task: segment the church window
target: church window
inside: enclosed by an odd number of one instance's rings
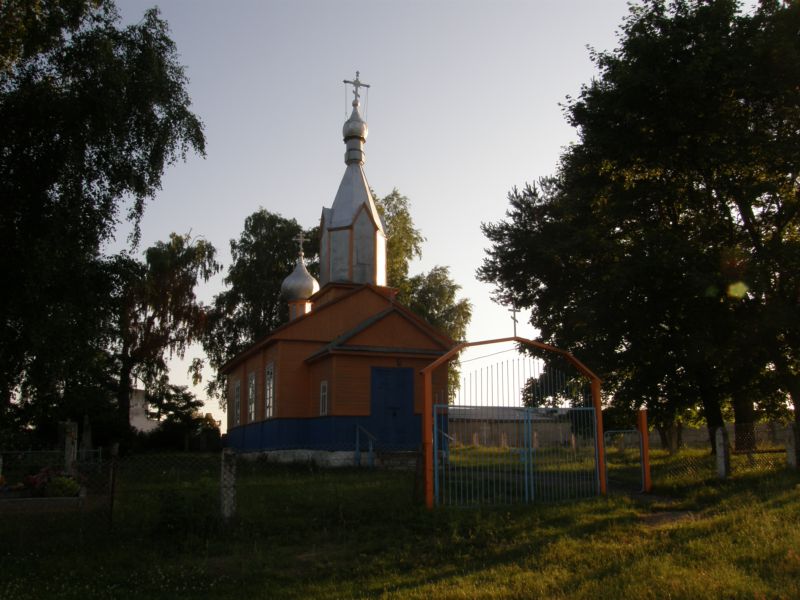
[[[241,388],[240,383],[238,380],[234,382],[233,390],[234,420],[234,425],[240,425],[241,405]]]
[[[264,419],[273,418],[275,397],[274,372],[274,363],[270,363],[266,366],[265,373],[264,411]]]
[[[256,390],[256,376],[255,372],[251,372],[248,377],[248,422],[253,422],[255,418]]]
[[[319,409],[319,413],[322,417],[328,414],[328,384],[327,380],[323,380],[320,384]]]

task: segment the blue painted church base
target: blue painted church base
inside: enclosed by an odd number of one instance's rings
[[[387,431],[385,421],[379,417],[340,417],[334,416],[300,419],[272,419],[236,427],[229,430],[227,436],[227,446],[237,451],[248,452],[267,450],[299,449],[341,451],[356,451],[356,429],[359,425],[377,437],[374,445],[376,450],[417,450],[421,442],[421,417],[417,415],[410,415],[403,419],[402,430],[402,437]],[[362,432],[360,436],[361,451],[367,451],[367,436]]]

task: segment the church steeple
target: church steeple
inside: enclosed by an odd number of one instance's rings
[[[361,82],[356,71],[356,79],[343,81],[353,87],[352,113],[343,126],[343,136],[346,147],[345,157],[346,169],[331,208],[323,208],[321,223],[320,270],[320,282],[323,286],[330,282],[370,283],[381,286],[386,286],[386,241],[384,229],[362,167],[365,159],[364,146],[368,133],[368,128],[360,113],[360,88],[369,88],[368,84]]]

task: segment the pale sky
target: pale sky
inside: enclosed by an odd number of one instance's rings
[[[200,299],[209,304],[222,287],[222,278],[230,262],[229,241],[240,234],[246,217],[261,207],[294,219],[306,228],[318,224],[322,207],[331,205],[344,170],[341,129],[350,109],[342,81],[360,72],[362,81],[371,85],[365,116],[369,126],[364,169],[371,187],[382,197],[395,187],[410,199],[412,216],[425,237],[422,260],[412,266],[412,274],[444,264],[474,306],[469,341],[509,336],[513,328],[508,310],[491,302],[491,288],[474,277],[488,244],[479,225],[504,218],[508,190],[552,173],[563,148],[577,139],[558,106],[596,74],[586,46],[602,50],[614,49],[620,24],[628,11],[626,0],[432,1],[257,1],[165,0],[158,4],[187,72],[193,109],[205,124],[207,155],[168,167],[161,191],[147,208],[142,223],[142,249],[174,232],[203,236],[217,248],[224,272],[199,290]],[[124,23],[138,22],[152,0],[117,0]],[[529,314],[521,314],[519,335],[534,337],[536,332],[526,324]],[[188,383],[182,367],[173,368],[173,383]],[[120,246],[129,230],[122,228],[112,249]],[[222,418],[214,400],[205,408]],[[203,355],[198,348],[186,358]],[[194,392],[206,398],[201,385]]]

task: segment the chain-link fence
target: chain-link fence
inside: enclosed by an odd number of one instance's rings
[[[765,423],[728,425],[720,431],[703,428],[678,427],[667,434],[654,429],[650,435],[650,451],[651,470],[654,486],[664,488],[697,485],[722,477],[765,474],[778,469],[785,469],[790,462],[792,449],[792,428],[789,424]]]
[[[289,464],[276,462],[273,456],[253,453],[240,455],[227,451],[221,454],[181,453],[159,453],[101,457],[76,462],[70,468],[64,467],[64,453],[3,452],[4,483],[0,489],[0,538],[3,542],[2,550],[10,552],[62,545],[75,546],[99,537],[111,536],[129,540],[177,536],[180,540],[201,539],[269,521],[302,505],[311,517],[325,519],[357,518],[358,507],[368,501],[389,506],[401,498],[405,506],[420,494],[419,471],[412,462],[409,466],[378,469],[348,467],[324,468],[311,461]]]
[[[410,505],[422,503],[421,461],[401,469],[351,467],[327,468],[310,461],[291,465],[277,463],[271,455],[222,453],[158,453],[113,457],[99,453],[86,453],[67,466],[63,452],[0,451],[0,537],[4,553],[65,542],[69,548],[90,542],[96,536],[136,539],[176,536],[183,540],[259,530],[260,525],[288,518],[280,530],[291,536],[291,516],[300,514],[323,527],[332,520],[345,523],[359,518],[359,508],[370,504],[385,507],[387,519],[403,513]],[[726,477],[765,476],[791,464],[793,433],[789,426],[759,424],[740,430],[732,427],[711,438],[707,430],[685,428],[674,452],[660,448],[658,433],[651,437],[650,463],[654,490],[678,492],[719,479],[722,466]],[[608,432],[607,449],[610,456],[617,452],[617,463],[610,459],[609,480],[625,475],[624,481],[639,485],[638,454],[633,434]],[[717,452],[712,452],[710,439],[715,439]]]
[[[6,548],[46,545],[56,537],[70,539],[78,543],[89,533],[107,529],[110,504],[111,461],[98,450],[78,452],[74,460],[68,461],[64,451],[18,451],[0,450],[0,536]]]
[[[220,454],[177,453],[173,454],[144,454],[121,457],[112,461],[111,486],[110,527],[114,532],[137,536],[168,535],[175,533],[205,535],[216,528],[220,518]]]

